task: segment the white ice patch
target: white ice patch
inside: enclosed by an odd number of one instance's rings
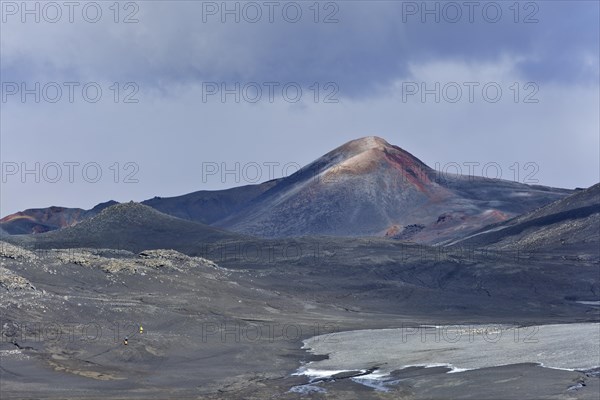
[[[549,366],[544,365],[544,363],[538,363],[541,367],[549,369],[553,369],[558,370],[568,371],[572,372],[577,370],[573,368],[565,368]]]
[[[389,374],[375,371],[369,374],[358,376],[353,378],[353,379],[364,380],[375,380],[384,378],[389,376]]]
[[[321,370],[309,368],[301,369],[293,374],[291,375],[298,376],[308,376],[311,380],[320,379],[328,379],[338,374],[356,371],[357,370]],[[367,371],[363,370],[359,372],[362,373]]]
[[[329,340],[317,337],[306,340],[303,347],[313,354],[328,354],[328,359],[312,362],[297,374],[315,378],[327,379],[341,373],[362,371],[365,375],[349,377],[352,381],[380,390],[392,384],[392,372],[412,367],[432,368],[444,367],[449,369],[448,373],[457,373],[472,370],[523,363],[533,363],[545,368],[570,371],[598,368],[600,357],[600,323],[579,323],[532,326],[484,325],[428,326],[392,329],[366,330],[336,333],[327,336]],[[380,366],[376,371],[367,374],[372,365]]]

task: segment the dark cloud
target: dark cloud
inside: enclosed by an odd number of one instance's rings
[[[482,2],[473,7],[472,20],[465,2],[378,2],[352,1],[335,3],[337,8],[320,9],[319,20],[332,13],[338,23],[314,23],[314,10],[309,9],[312,3],[299,2],[304,14],[298,23],[288,23],[276,9],[273,23],[268,22],[267,8],[261,7],[263,15],[258,23],[245,22],[243,12],[239,24],[228,14],[226,23],[221,22],[221,12],[203,17],[204,2],[140,2],[139,23],[127,25],[103,21],[99,25],[65,24],[51,27],[19,25],[10,19],[3,27],[4,31],[15,29],[13,35],[3,35],[4,54],[1,71],[6,79],[22,79],[29,75],[66,76],[113,80],[133,80],[155,86],[168,85],[173,82],[214,81],[298,82],[306,86],[316,82],[336,82],[344,95],[353,97],[367,95],[392,81],[405,78],[409,64],[443,60],[460,60],[468,62],[492,62],[508,55],[522,60],[518,66],[525,79],[535,81],[595,82],[598,75],[598,3],[585,1],[520,2],[518,17],[512,2]],[[424,14],[422,4],[433,10],[436,4],[440,15]],[[463,16],[457,19],[453,7],[447,8],[449,4],[459,5]],[[503,15],[493,24],[497,10]]]

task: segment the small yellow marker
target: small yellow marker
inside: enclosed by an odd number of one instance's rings
[[[142,334],[143,334],[143,332],[144,330],[142,325],[140,325],[139,329],[139,333]]]

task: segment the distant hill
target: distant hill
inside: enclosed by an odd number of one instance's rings
[[[142,204],[149,206],[161,212],[177,217],[207,224],[211,224],[241,209],[249,202],[275,185],[276,181],[269,181],[258,185],[249,185],[225,190],[211,191],[199,191],[175,197],[166,198],[156,197],[142,202]]]
[[[70,227],[29,237],[28,243],[34,242],[34,246],[41,248],[77,248],[84,247],[121,249],[133,251],[139,251],[149,249],[171,249],[187,253],[205,244],[219,241],[238,240],[244,236],[202,224],[170,216],[159,212],[150,207],[137,203],[130,202],[114,205],[105,209],[97,215]]]
[[[584,254],[599,257],[600,249],[600,183],[587,189],[578,191],[567,197],[504,222],[487,227],[469,236],[453,243],[459,245],[487,246],[502,249],[511,249],[516,248],[562,252],[578,255]]]
[[[34,209],[29,209],[6,216],[0,220],[0,226],[7,234],[19,234],[42,233],[62,228],[73,225],[81,221],[92,217],[96,215],[104,209],[118,203],[112,200],[107,202],[98,204],[93,208],[89,210],[85,210],[80,208],[53,207]]]
[[[175,197],[156,197],[143,201],[142,204],[149,206],[159,211],[176,217],[206,224],[210,224],[240,209],[251,200],[273,186],[276,181],[271,181],[256,185],[249,185],[230,189],[213,191],[199,191]],[[0,219],[0,228],[9,234],[16,235],[48,232],[70,226],[96,215],[105,208],[119,203],[111,200],[97,205],[88,211],[80,208],[53,207],[26,210],[12,214]]]

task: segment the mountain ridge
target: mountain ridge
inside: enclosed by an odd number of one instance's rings
[[[488,226],[477,231],[471,235],[456,241],[452,245],[483,246],[504,249],[543,250],[559,251],[573,255],[600,258],[600,183],[559,200],[518,216],[504,222]]]
[[[249,235],[272,238],[312,235],[345,236],[383,236],[422,243],[445,243],[467,235],[489,224],[499,223],[564,197],[573,192],[569,190],[486,178],[446,174],[442,175],[405,150],[377,136],[368,136],[350,141],[328,152],[289,176],[257,184],[216,191],[198,191],[174,197],[148,199],[141,203],[168,215]],[[45,232],[72,226],[93,216],[114,202],[102,203],[90,210],[56,208],[28,210],[7,216],[0,221],[0,228],[12,234]]]
[[[155,249],[170,249],[188,253],[193,251],[207,244],[222,241],[235,241],[249,237],[192,221],[182,219],[165,214],[141,203],[129,202],[116,204],[104,209],[96,215],[77,224],[54,231],[37,234],[32,237],[34,246],[41,249],[60,248],[108,248],[126,250],[137,252],[142,250]],[[27,237],[22,244],[28,244]],[[19,244],[17,236],[15,244]]]

